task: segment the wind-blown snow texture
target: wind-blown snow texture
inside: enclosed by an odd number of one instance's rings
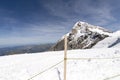
[[[120,74],[120,58],[115,58],[115,59],[112,57],[120,57],[120,52],[119,48],[103,48],[99,49],[95,49],[79,50],[72,50],[68,51],[68,58],[87,58],[89,59],[74,60],[68,60],[67,63],[67,80],[103,80],[110,77]],[[47,52],[35,54],[29,54],[17,55],[0,57],[0,80],[27,80],[36,74],[43,71],[48,68],[64,59],[63,58],[64,51],[57,51],[55,52]],[[33,80],[63,80],[63,63],[60,64],[45,72],[40,75],[39,75],[32,79]],[[120,80],[120,76],[117,77],[110,80]],[[112,58],[110,59],[90,59],[91,58]]]

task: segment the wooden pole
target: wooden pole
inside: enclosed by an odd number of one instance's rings
[[[66,76],[67,68],[67,36],[65,34],[64,43],[64,80],[66,80]]]

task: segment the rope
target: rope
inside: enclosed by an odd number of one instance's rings
[[[67,60],[82,60],[95,59],[101,60],[104,59],[119,59],[120,57],[112,57],[110,58],[67,58]]]
[[[115,75],[111,77],[104,79],[105,80],[109,80],[113,78],[119,77],[120,75],[120,74],[116,75]]]
[[[120,57],[112,57],[110,58],[66,58],[66,60],[82,60],[95,59],[101,60],[104,59],[119,59]],[[37,74],[34,75],[30,78],[26,80],[31,80],[39,75],[40,75],[45,72],[51,69],[64,61],[64,60],[61,61],[57,63],[58,64],[53,65],[50,67]],[[108,78],[107,78],[103,80],[108,80],[112,78],[114,78],[120,76],[120,75],[118,75]]]
[[[50,67],[37,74],[34,75],[28,79],[26,80],[31,80],[39,75],[40,75],[45,72],[51,69],[64,61],[64,60],[61,61],[57,63],[58,64],[53,65]]]

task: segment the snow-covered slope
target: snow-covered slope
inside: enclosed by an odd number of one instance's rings
[[[74,49],[87,49],[92,47],[98,42],[109,36],[111,33],[111,32],[101,27],[92,25],[85,22],[82,22],[81,21],[77,22],[73,27],[72,30],[68,33],[67,34],[68,44],[68,48],[69,50]],[[59,50],[63,50],[64,48],[64,36],[55,44],[57,45],[54,45],[51,49],[51,50],[55,50],[55,51]]]
[[[63,80],[63,58],[64,52],[62,51],[56,51],[54,52],[48,52],[33,54],[26,54],[18,55],[6,56],[0,57],[0,80],[30,80],[31,77],[31,80]],[[69,50],[68,52],[68,56],[66,56],[70,59],[67,60],[67,80],[120,80],[120,49],[118,48],[102,48],[100,49],[95,49],[77,50]],[[77,58],[77,59],[72,59],[69,58]],[[78,59],[79,57],[81,59]]]
[[[118,31],[114,33],[112,33],[101,27],[96,26],[83,22],[77,22],[74,26],[72,30],[67,34],[68,44],[68,49],[79,49],[77,50],[68,50],[67,55],[67,80],[120,80],[120,35],[120,31]],[[0,80],[64,80],[63,77],[64,64],[63,63],[64,52],[62,51],[50,51],[52,52],[47,52],[32,54],[24,54],[18,55],[4,56],[0,57]],[[51,49],[56,50],[63,50],[64,48],[64,39],[63,41],[64,35],[63,38]],[[92,49],[87,49],[90,48],[93,47]]]
[[[113,47],[116,48],[114,47],[120,48],[120,31],[116,31],[116,32],[110,34],[109,37],[108,37],[101,41],[96,44],[93,48],[109,48]]]

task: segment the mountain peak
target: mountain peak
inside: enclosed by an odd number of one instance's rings
[[[75,25],[74,25],[72,30],[76,30],[79,32],[83,33],[87,31],[87,27],[88,23],[83,22],[79,21],[78,23],[77,21]],[[79,30],[80,31],[78,31],[78,30]]]
[[[68,43],[68,49],[84,49],[91,48],[98,42],[109,36],[111,33],[111,32],[106,29],[105,29],[101,27],[92,25],[88,23],[80,21],[78,21],[78,23],[77,21],[70,32],[65,35],[67,35]],[[62,39],[60,39],[56,45],[52,47],[52,50],[63,50],[64,48],[64,37],[63,35]]]
[[[85,33],[90,31],[93,32],[97,32],[97,33],[109,35],[111,32],[108,30],[104,28],[99,26],[95,26],[90,24],[86,22],[78,21],[78,23],[77,21],[73,27],[74,32],[75,30],[81,33]]]
[[[74,26],[80,26],[88,24],[87,22],[77,21],[79,22],[76,22]]]

